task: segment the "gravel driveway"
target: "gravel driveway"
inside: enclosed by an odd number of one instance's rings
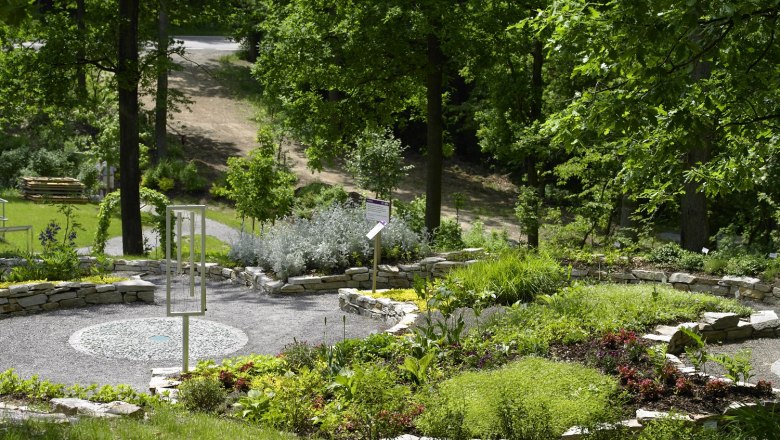
[[[115,321],[165,317],[165,277],[151,276],[143,278],[156,284],[156,305],[128,304],[103,305],[88,308],[63,310],[0,320],[0,345],[3,349],[0,359],[0,372],[13,367],[23,378],[36,374],[43,379],[66,384],[127,384],[140,391],[146,391],[152,368],[181,366],[181,348],[171,350],[171,360],[112,359],[79,351],[68,343],[73,334],[88,327]],[[342,338],[342,317],[346,315],[338,308],[338,297],[334,292],[314,295],[274,296],[260,294],[246,287],[232,285],[226,282],[207,282],[207,314],[196,319],[218,323],[220,328],[231,327],[246,335],[247,344],[225,357],[254,353],[275,354],[295,339],[315,344],[323,342],[334,343]],[[388,323],[348,313],[346,317],[346,337],[360,337],[389,328]],[[140,343],[156,344],[154,339]],[[323,326],[327,316],[327,329]],[[191,366],[196,362],[191,357]]]

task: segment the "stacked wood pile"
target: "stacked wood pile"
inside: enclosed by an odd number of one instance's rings
[[[38,202],[84,203],[88,201],[88,197],[85,194],[85,185],[77,179],[68,177],[21,177],[21,190],[23,195],[26,199]]]

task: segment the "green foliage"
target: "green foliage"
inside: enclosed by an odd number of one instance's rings
[[[503,252],[509,248],[509,239],[507,230],[495,231],[486,231],[483,221],[475,220],[472,224],[470,229],[463,233],[462,240],[465,247],[472,248],[482,248],[491,253]]]
[[[99,254],[103,254],[105,250],[105,245],[108,238],[108,233],[110,222],[116,210],[118,209],[121,196],[120,191],[118,190],[107,195],[103,200],[100,205],[97,217],[98,223],[95,233],[93,248],[93,253]],[[164,233],[166,229],[166,208],[170,204],[170,200],[164,195],[149,188],[140,187],[140,198],[143,202],[153,205],[155,209],[155,213],[153,217],[155,223],[154,228],[160,235],[160,246],[164,249],[166,245],[166,234]]]
[[[494,297],[497,304],[509,305],[519,301],[527,302],[540,295],[550,294],[559,289],[563,280],[563,271],[556,261],[544,255],[514,251],[507,251],[494,258],[476,262],[465,267],[452,269],[447,278],[447,285],[453,291],[459,302],[464,305],[471,305],[487,293]]]
[[[398,368],[402,371],[409,375],[413,382],[418,385],[424,384],[428,378],[428,369],[437,355],[433,352],[429,352],[421,358],[410,357],[406,357],[403,364]]]
[[[610,285],[588,286],[577,285],[563,290],[550,297],[541,297],[539,301],[525,306],[514,306],[485,326],[493,335],[493,343],[504,343],[517,353],[535,352],[554,342],[569,343],[583,341],[591,337],[623,329],[642,331],[656,324],[695,320],[705,311],[730,311],[747,317],[751,310],[735,301],[709,295],[677,291],[667,287],[657,288],[645,285]]]
[[[686,354],[687,359],[691,362],[692,366],[698,371],[707,372],[705,371],[706,361],[710,358],[706,346],[706,344],[701,335],[684,326],[679,329],[694,343],[692,344],[686,345],[684,349]]]
[[[752,377],[751,373],[753,369],[750,359],[752,352],[748,349],[739,351],[732,356],[725,354],[721,354],[709,355],[707,359],[715,362],[722,366],[726,372],[726,377],[736,383],[740,381],[747,382]]]
[[[239,215],[256,219],[262,223],[273,221],[287,215],[292,208],[294,196],[294,185],[297,179],[293,173],[284,166],[276,162],[273,152],[274,147],[273,138],[261,134],[260,140],[261,148],[251,151],[248,158],[238,157],[232,157],[228,159],[227,186],[220,194],[225,196],[234,202]]]
[[[528,234],[539,229],[542,203],[542,201],[537,189],[529,186],[522,186],[518,188],[519,193],[515,209],[515,214],[519,222],[521,233]]]
[[[595,415],[601,413],[611,404],[617,390],[617,384],[614,379],[603,375],[594,370],[574,364],[560,363],[530,356],[496,371],[469,372],[459,374],[444,382],[437,393],[426,406],[426,411],[417,421],[417,426],[424,434],[451,438],[453,433],[464,432],[466,438],[501,438],[521,432],[531,432],[538,437],[545,432],[557,436],[573,425],[585,424]],[[547,425],[544,421],[551,413],[556,415]]]
[[[461,236],[462,233],[460,225],[453,219],[443,219],[438,227],[434,230],[433,237],[433,247],[440,251],[449,251],[462,249],[464,245]]]
[[[222,410],[226,403],[227,392],[220,381],[214,378],[208,377],[198,377],[181,382],[178,388],[178,398],[182,405],[189,410],[213,413]]]
[[[761,273],[766,267],[767,263],[766,259],[760,256],[747,254],[742,254],[730,258],[724,272],[733,275],[741,276],[750,275],[756,275]]]
[[[407,147],[402,145],[400,140],[396,139],[388,128],[380,131],[366,130],[356,141],[356,146],[347,159],[347,168],[355,179],[359,187],[374,193],[378,198],[389,199],[394,189],[398,187],[401,181],[413,166],[404,164],[403,152]]]
[[[247,394],[239,398],[238,402],[234,403],[234,408],[236,408],[238,417],[242,418],[254,423],[259,423],[263,420],[263,416],[267,413],[270,407],[271,396],[268,395],[261,391],[255,390],[249,390]]]
[[[294,342],[283,347],[281,354],[287,365],[292,371],[299,371],[303,369],[314,370],[318,357],[317,349],[306,342],[294,340]]]
[[[84,230],[75,218],[73,207],[69,205],[60,205],[57,210],[65,219],[65,226],[64,231],[56,220],[51,220],[44,231],[41,231],[39,235],[42,251],[39,256],[31,255],[25,259],[27,264],[15,267],[7,277],[8,281],[21,281],[43,279],[51,281],[60,280],[68,280],[76,278],[82,273],[75,243],[78,230]],[[57,237],[62,229],[62,238]]]
[[[684,250],[676,243],[671,242],[652,249],[648,257],[649,262],[665,265],[677,265],[684,254]]]
[[[672,413],[670,416],[649,422],[644,430],[638,435],[637,440],[722,440],[733,439],[728,435],[716,430],[703,427],[689,421],[686,417],[682,417]],[[592,436],[595,438],[607,440],[611,438],[616,440],[628,434],[615,432],[615,436],[610,437],[609,433],[603,436]]]
[[[321,183],[311,183],[296,190],[294,205],[292,210],[295,217],[299,217],[311,219],[313,215],[316,211],[330,207],[334,205],[340,205],[346,203],[349,198],[349,196],[342,186],[332,186]]]
[[[736,438],[743,439],[775,439],[780,431],[780,418],[774,405],[747,405],[736,409],[728,415],[724,416],[726,423],[726,430]]]
[[[131,438],[139,440],[177,440],[184,437],[204,440],[241,439],[285,439],[292,440],[298,437],[275,430],[260,428],[241,422],[205,413],[193,413],[179,410],[171,405],[159,405],[149,412],[144,420],[125,417],[107,419],[84,417],[73,423],[45,422],[28,421],[21,424],[14,424],[4,427],[3,438],[10,440],[21,440],[38,439],[45,440],[72,439],[96,439]]]
[[[421,235],[425,230],[425,212],[426,200],[425,196],[420,197],[416,197],[409,203],[397,199],[392,203],[393,217],[397,217],[403,219],[409,226],[412,230]]]

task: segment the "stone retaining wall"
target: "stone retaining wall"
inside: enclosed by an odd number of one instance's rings
[[[751,277],[725,276],[721,277],[702,275],[697,275],[681,272],[669,273],[664,271],[635,269],[618,272],[607,272],[592,268],[590,269],[572,269],[571,274],[572,279],[593,279],[624,283],[653,282],[671,284],[676,290],[704,293],[709,293],[719,296],[739,298],[770,304],[780,304],[780,283],[766,283],[757,278]]]
[[[64,308],[72,308],[83,307],[93,304],[130,303],[139,301],[147,303],[154,303],[154,284],[141,280],[128,280],[110,284],[98,284],[82,282],[48,282],[13,285],[7,288],[0,288],[0,318],[27,314]]]

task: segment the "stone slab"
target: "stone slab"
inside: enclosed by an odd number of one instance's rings
[[[299,276],[289,277],[287,281],[288,284],[297,285],[302,285],[317,284],[322,283],[322,277],[318,276],[306,275],[302,275],[304,276]]]
[[[661,271],[657,271],[645,270],[637,269],[630,272],[638,279],[646,281],[666,282],[667,277],[665,273]]]
[[[49,297],[44,293],[38,293],[40,294],[18,298],[17,302],[21,307],[26,308],[30,307],[44,304],[47,302]]]
[[[687,273],[677,272],[671,274],[669,278],[669,282],[675,284],[675,283],[688,284],[692,284],[697,281],[697,277]]]
[[[49,296],[49,302],[58,302],[62,300],[70,299],[75,298],[77,297],[77,293],[74,291],[66,291],[66,292],[54,294]]]
[[[353,275],[357,274],[368,273],[369,269],[366,267],[354,267],[346,269],[344,273],[347,275]]]
[[[285,284],[280,288],[280,292],[283,293],[293,293],[304,292],[305,290],[304,286],[299,284]]]
[[[84,300],[89,304],[104,304],[123,303],[123,298],[121,292],[104,292],[102,293],[96,293],[85,295]]]
[[[135,292],[148,291],[154,291],[156,287],[153,283],[142,280],[135,279],[131,280],[128,280],[115,283],[117,292],[126,292],[131,291]]]

